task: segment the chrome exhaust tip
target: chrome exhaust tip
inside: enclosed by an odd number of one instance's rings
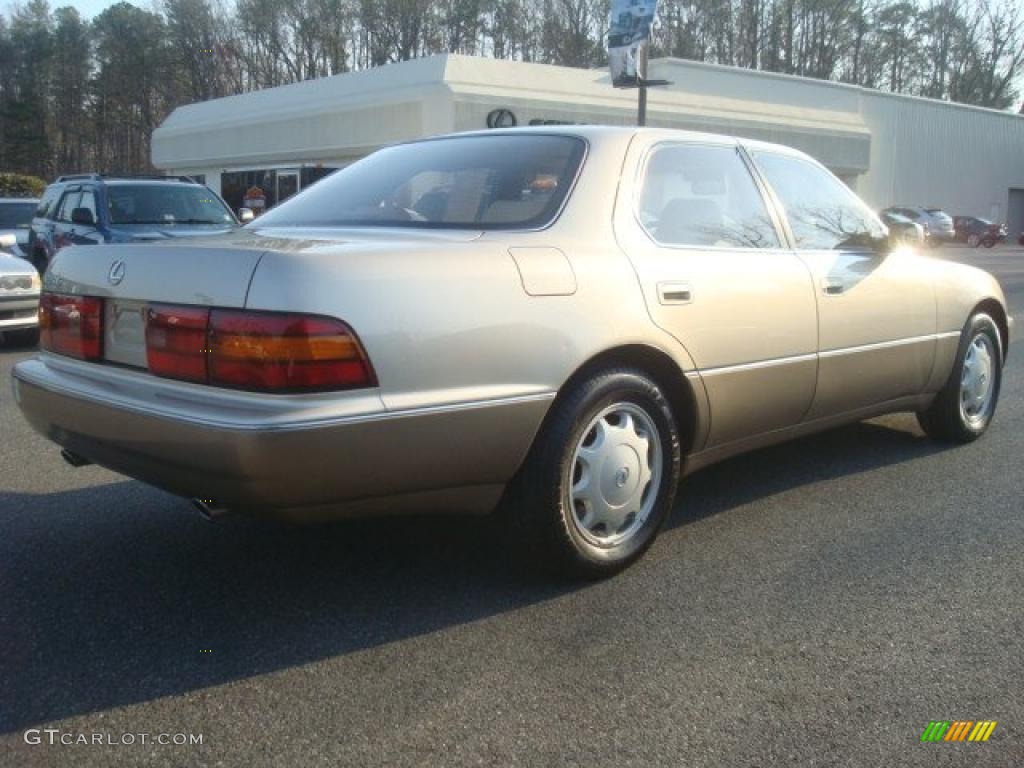
[[[214,522],[230,515],[231,511],[226,508],[217,506],[212,499],[206,499],[194,498],[190,501],[198,511],[201,517],[208,522]]]
[[[63,460],[69,465],[76,468],[84,466],[91,465],[91,461],[65,448],[66,449],[61,449],[60,454]]]

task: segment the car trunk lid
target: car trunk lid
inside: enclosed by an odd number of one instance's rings
[[[146,310],[151,303],[162,303],[239,308],[244,306],[251,277],[264,251],[250,240],[217,238],[198,244],[195,240],[185,246],[178,243],[154,244],[126,244],[72,247],[62,250],[52,262],[44,278],[44,289],[51,292],[104,298],[103,316],[104,360],[136,367],[146,367],[145,328]]]

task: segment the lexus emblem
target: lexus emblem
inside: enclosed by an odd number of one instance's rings
[[[488,128],[506,128],[515,127],[518,121],[514,113],[507,109],[501,108],[492,110],[487,116],[486,121]]]
[[[118,285],[123,281],[126,269],[125,264],[122,260],[115,260],[111,265],[108,274],[108,282],[112,285]]]

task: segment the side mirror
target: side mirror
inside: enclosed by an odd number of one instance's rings
[[[71,218],[72,223],[90,226],[96,225],[93,213],[91,209],[82,207],[73,208]]]
[[[240,221],[244,224],[252,221],[255,217],[254,213],[252,209],[247,207],[243,207],[238,209],[238,217]]]
[[[17,240],[16,236],[13,234],[0,234],[0,249],[5,250],[11,250],[16,246]]]

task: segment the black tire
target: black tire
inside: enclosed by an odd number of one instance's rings
[[[506,513],[512,517],[525,552],[537,558],[531,563],[563,576],[592,579],[613,575],[639,558],[652,543],[672,507],[680,475],[680,436],[670,405],[658,385],[645,372],[627,367],[604,371],[576,384],[557,399],[506,499]],[[609,546],[599,546],[582,531],[575,507],[569,499],[576,449],[585,445],[588,434],[595,434],[591,424],[609,408],[638,409],[636,423],[642,422],[644,414],[657,433],[657,440],[648,442],[648,463],[657,456],[657,486],[628,481],[642,500],[642,508],[618,530],[629,538],[616,543],[609,539]],[[616,470],[615,480],[626,483],[630,471],[626,467]],[[606,485],[596,484],[603,497]],[[616,419],[615,411],[602,418]],[[642,428],[632,434],[648,434]]]
[[[973,248],[977,248],[981,242],[981,238],[976,234],[968,234],[967,241],[967,245]]]
[[[987,238],[982,241],[981,245],[989,249],[995,246],[997,241],[993,238]]]
[[[1001,384],[1003,360],[1003,350],[998,327],[992,318],[984,312],[976,312],[968,320],[962,333],[958,350],[950,377],[929,408],[917,414],[919,424],[928,436],[943,441],[962,443],[972,442],[981,436],[989,426],[996,410]],[[984,408],[972,417],[966,412],[962,403],[962,384],[965,371],[964,366],[969,350],[976,342],[984,343],[983,338],[987,339],[987,348],[994,358],[988,383],[989,398]]]

